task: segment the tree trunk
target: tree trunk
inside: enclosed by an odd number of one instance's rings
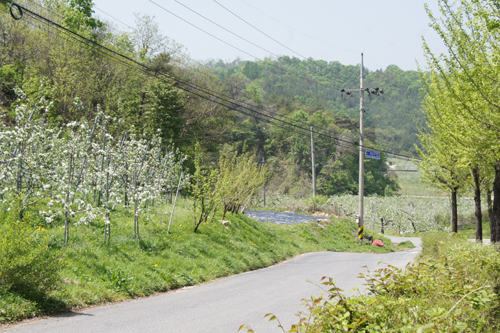
[[[224,204],[222,219],[223,220],[224,220],[226,215],[229,208],[227,205],[228,204]]]
[[[491,232],[491,242],[499,242],[500,212],[500,163],[494,166],[495,172],[495,176],[493,184],[493,201],[492,218],[490,222]]]
[[[476,166],[472,171],[474,182],[474,197],[475,207],[476,229],[476,242],[482,242],[483,237],[482,224],[481,198],[480,179],[479,170]]]
[[[487,190],[486,188],[487,196],[488,216],[491,225],[491,221],[493,221],[493,211],[492,194],[493,190],[488,186]]]
[[[195,219],[195,224],[194,233],[196,233],[198,229],[201,224],[202,223],[203,223],[204,214],[202,213],[197,223]]]
[[[458,224],[457,205],[457,193],[458,187],[453,187],[452,189],[451,196],[452,216],[452,232],[457,233],[458,231]]]

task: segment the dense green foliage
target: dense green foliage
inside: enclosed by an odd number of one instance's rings
[[[247,208],[252,198],[268,179],[269,175],[266,166],[260,164],[255,161],[256,155],[251,155],[248,151],[241,154],[233,153],[222,153],[219,162],[219,178],[216,187],[220,197],[220,204],[223,210],[222,217],[224,219],[227,212],[236,213],[243,211]]]
[[[264,105],[282,115],[288,115],[294,111],[302,110],[311,115],[319,111],[328,113],[329,117],[333,117],[335,122],[320,123],[320,127],[335,130],[333,125],[355,131],[357,120],[359,116],[359,99],[340,94],[340,89],[359,88],[359,66],[347,66],[339,63],[312,59],[302,60],[285,56],[274,61],[270,60],[258,62],[246,62],[226,64],[221,61],[207,64],[235,97],[249,98],[257,104]],[[420,111],[421,96],[419,91],[422,87],[418,71],[402,71],[395,65],[390,65],[384,70],[371,71],[365,68],[365,87],[379,87],[385,90],[386,94],[379,97],[367,98],[365,120],[369,139],[377,143],[389,146],[397,152],[404,153],[415,152],[414,144],[418,142],[417,135],[419,127],[424,127],[424,120]]]
[[[133,240],[132,226],[134,222],[133,210],[120,207],[111,213],[112,235],[110,244],[103,243],[102,222],[94,222],[75,228],[72,232],[71,242],[63,249],[63,219],[58,219],[48,226],[42,218],[33,218],[31,223],[22,229],[40,245],[33,247],[15,247],[16,239],[9,230],[12,217],[0,221],[0,244],[8,244],[25,257],[9,258],[6,267],[4,247],[0,247],[0,324],[40,315],[58,313],[91,305],[150,295],[156,292],[167,291],[208,281],[225,276],[268,266],[300,253],[315,251],[384,252],[397,250],[395,246],[385,240],[387,247],[377,248],[367,245],[360,246],[355,242],[356,225],[351,222],[335,219],[330,221],[314,222],[297,225],[283,225],[257,222],[241,214],[227,213],[226,219],[232,222],[223,224],[218,221],[222,218],[221,212],[217,213],[213,223],[206,222],[193,234],[191,200],[178,200],[174,221],[167,236],[168,213],[172,205],[158,205],[145,215],[140,240]],[[29,264],[22,270],[26,275],[9,275],[9,269],[21,264]],[[9,282],[28,282],[41,288],[27,290]],[[33,207],[25,216],[31,216],[40,207]],[[48,281],[53,282],[56,276],[55,288],[48,288]],[[13,208],[9,216],[16,217],[19,213]],[[57,275],[45,275],[57,267]]]
[[[52,238],[43,233],[45,229],[39,226],[36,230],[33,224],[35,219],[33,214],[25,215],[23,221],[19,221],[19,208],[20,204],[17,202],[12,205],[9,211],[0,210],[0,290],[11,290],[28,294],[33,294],[43,291],[50,291],[56,286],[59,279],[58,270],[62,267],[61,262],[57,259],[58,255],[57,250],[50,254]]]
[[[493,242],[500,241],[500,166],[499,151],[500,106],[498,102],[499,88],[497,82],[500,72],[498,61],[500,50],[497,21],[500,16],[500,11],[496,1],[484,1],[464,0],[453,2],[446,0],[439,0],[440,13],[433,13],[428,10],[431,26],[439,35],[447,49],[447,54],[435,55],[425,42],[424,48],[430,73],[420,73],[427,93],[423,106],[428,128],[419,135],[423,148],[419,152],[422,159],[420,166],[422,173],[427,181],[451,192],[453,231],[457,232],[457,196],[459,191],[473,191],[476,204],[476,239],[482,239],[482,225],[481,192],[486,194],[489,207],[491,238]]]

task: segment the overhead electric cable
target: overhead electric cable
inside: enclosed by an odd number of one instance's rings
[[[309,133],[309,128],[302,127],[260,112],[256,110],[243,105],[238,101],[230,100],[211,91],[207,88],[198,86],[190,82],[186,82],[174,76],[170,76],[166,73],[155,70],[147,66],[140,62],[111,49],[85,37],[38,14],[21,5],[15,4],[20,8],[28,13],[33,17],[46,23],[51,24],[77,38],[77,40],[85,44],[90,44],[93,46],[98,47],[139,66],[140,70],[150,75],[156,76],[161,75],[176,82],[179,88],[199,97],[228,108],[263,120],[271,123],[276,126],[290,129],[295,128]],[[354,146],[357,145],[353,143],[322,132],[315,133],[337,141],[342,141]],[[411,159],[412,157],[391,153],[393,154]],[[208,95],[199,94],[200,91]],[[375,149],[379,151],[386,152],[379,149]],[[9,0],[5,0],[11,3],[13,2]]]
[[[176,17],[181,20],[195,28],[207,34],[225,44],[249,56],[259,60],[257,57],[233,45],[208,32],[202,29],[183,18],[153,1],[149,0],[149,1],[165,11]]]
[[[106,15],[119,22],[125,26],[126,26],[132,30],[133,30],[133,28],[127,24],[116,18],[104,11],[95,6],[93,7],[95,8]]]
[[[237,50],[242,52],[259,61],[265,61],[258,57],[247,52],[233,45],[214,35],[199,27],[169,10],[153,1],[149,0],[149,1],[157,6],[161,9],[176,17],[195,28],[212,37]],[[280,67],[273,62],[269,62],[269,64],[279,70],[293,75],[297,77],[305,80],[312,84],[321,84],[327,86],[331,88],[329,85],[318,82],[313,81],[308,78],[292,72],[285,68]]]
[[[308,59],[306,57],[293,50],[272,37],[259,29],[229,9],[217,1],[213,0],[216,3],[227,11],[241,20],[251,27],[275,42],[304,59]]]
[[[192,9],[186,5],[177,0],[173,0],[179,4],[192,12],[208,21],[224,30],[239,38],[252,45],[275,56],[278,57],[280,56],[276,54],[242,37],[217,23],[213,21],[201,14]]]
[[[234,135],[239,135],[249,133],[259,132],[261,130],[256,130],[254,131],[249,131],[237,132],[233,132],[225,134],[214,135],[208,136],[198,137],[184,138],[174,139],[170,141],[184,141],[199,140],[203,139],[204,140],[214,138],[229,136]]]
[[[273,53],[247,40],[237,35],[213,21],[200,14],[177,0],[173,0],[175,1],[189,10],[209,21],[214,24],[225,30],[250,43],[268,52]],[[168,10],[152,1],[152,3],[165,10],[171,14],[190,24],[195,27],[211,36],[221,40],[213,35],[198,27]],[[296,74],[297,73],[290,73],[298,77],[306,80],[311,83],[316,84],[322,84],[324,83],[314,81]],[[286,117],[279,114],[269,110],[265,111],[268,112],[276,116],[281,117]],[[281,68],[277,66],[273,63],[270,63],[275,67],[285,72],[290,72],[289,70]],[[255,59],[263,61],[257,57],[252,55]],[[207,75],[209,75],[199,71],[197,72]],[[113,18],[109,13],[108,15]],[[246,103],[242,101],[240,103]],[[225,44],[232,45],[227,43]],[[122,23],[124,22],[118,21]],[[273,54],[276,56],[278,55]],[[195,70],[197,69],[192,68]]]
[[[309,38],[317,41],[326,45],[343,50],[345,51],[354,53],[359,54],[359,52],[348,49],[334,45],[319,39],[315,37],[311,36],[284,23],[283,23],[257,8],[247,2],[243,0],[240,1],[246,4],[246,5],[250,7],[271,19],[280,24],[288,28],[305,36]]]
[[[355,51],[336,45],[334,45],[330,43],[307,34],[288,25],[278,20],[245,1],[241,0],[244,3],[255,10],[266,16],[272,20],[286,27],[307,37],[323,44],[339,49],[349,52],[359,54],[359,51]],[[370,61],[377,66],[381,68],[383,67],[381,66],[371,59],[371,57],[365,57],[366,59]]]

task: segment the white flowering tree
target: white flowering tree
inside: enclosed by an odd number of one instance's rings
[[[445,197],[421,198],[416,198],[404,196],[382,197],[374,196],[365,198],[365,208],[364,213],[366,226],[374,226],[377,230],[381,225],[381,219],[383,219],[386,230],[399,233],[420,232],[435,230],[443,230],[450,231],[451,227],[438,224],[438,217],[450,216],[451,212],[451,206],[450,199]],[[342,212],[343,215],[354,218],[358,213],[358,197],[353,195],[332,196],[323,206],[333,206],[335,212]],[[459,198],[458,205],[462,214],[467,215],[474,215],[474,202],[468,198]],[[486,203],[483,203],[483,209],[487,209]]]
[[[47,108],[49,103],[42,99],[39,104],[32,106],[27,102],[15,108],[16,115],[14,127],[3,125],[0,134],[0,149],[1,153],[0,168],[0,175],[1,195],[4,203],[18,199],[20,208],[19,217],[22,221],[24,212],[28,207],[47,197],[50,192],[51,183],[50,176],[52,165],[50,157],[53,150],[53,143],[52,138],[58,135],[58,131],[44,126],[43,119],[38,117],[37,112],[43,112]],[[22,101],[26,101],[24,95],[20,93]]]
[[[64,217],[64,242],[68,243],[70,219],[80,216],[74,225],[102,219],[105,227],[105,241],[109,242],[111,231],[110,212],[122,204],[128,207],[130,197],[134,205],[134,236],[139,239],[139,216],[148,202],[152,203],[172,191],[182,170],[176,153],[163,147],[159,132],[147,141],[134,134],[123,133],[114,138],[108,131],[109,118],[98,108],[98,115],[93,123],[81,122],[72,122],[58,128],[47,125],[44,121],[43,112],[49,105],[43,98],[37,106],[31,106],[26,98],[22,97],[16,111],[16,122],[12,125],[2,124],[0,128],[0,195],[3,203],[8,204],[14,200],[19,200],[21,204],[20,219],[27,207],[44,199],[48,202],[38,213],[45,218],[47,223],[53,223],[57,216]],[[179,186],[184,187],[188,186],[189,178],[185,177]]]

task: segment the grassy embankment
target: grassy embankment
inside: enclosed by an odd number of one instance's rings
[[[43,287],[47,282],[26,284],[26,276],[20,276],[18,280],[8,276],[8,271],[0,269],[0,324],[40,315],[54,314],[98,304],[145,296],[210,281],[222,277],[268,266],[298,254],[313,251],[386,252],[399,250],[386,239],[382,239],[387,247],[379,248],[365,244],[359,245],[355,242],[356,227],[353,223],[333,218],[329,221],[309,223],[291,226],[257,222],[241,214],[225,216],[232,223],[224,225],[219,222],[220,216],[216,215],[215,222],[202,225],[197,233],[193,233],[193,219],[190,201],[179,200],[170,234],[166,234],[171,205],[156,206],[152,214],[141,217],[141,240],[133,240],[133,213],[122,210],[114,212],[111,219],[112,225],[111,243],[105,245],[103,234],[103,222],[86,225],[71,226],[69,246],[63,246],[63,235],[62,220],[46,225],[44,220],[36,216],[36,208],[30,213],[26,213],[24,223],[31,223],[30,230],[36,229],[34,237],[38,243],[46,241],[46,262],[57,263],[57,282],[49,291]],[[15,240],[6,238],[15,236],[16,230],[0,234],[0,239],[5,245]],[[17,269],[15,259],[10,259],[11,273]],[[5,211],[0,228],[8,228]]]
[[[331,280],[322,281],[329,291],[323,298],[317,298],[306,303],[306,311],[302,312],[300,322],[288,332],[310,333],[350,331],[359,332],[498,332],[500,328],[500,299],[499,295],[500,279],[500,251],[494,246],[473,243],[467,240],[464,235],[455,235],[440,233],[434,233],[423,236],[423,252],[417,263],[410,264],[404,269],[390,267],[373,272],[364,276],[367,282],[369,295],[365,296],[345,297]]]

